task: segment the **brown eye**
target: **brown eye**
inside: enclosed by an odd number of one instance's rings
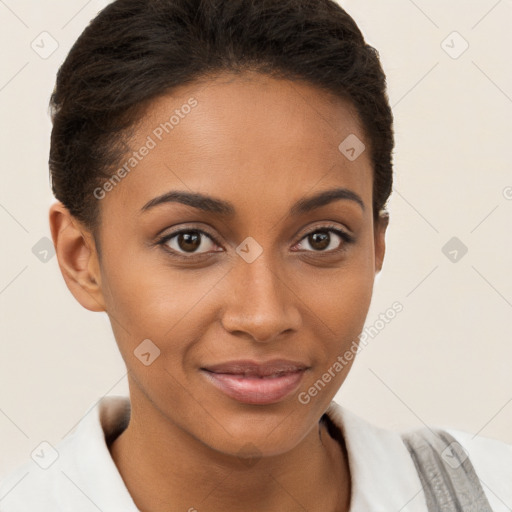
[[[317,228],[305,235],[299,243],[299,247],[307,244],[312,250],[305,250],[308,252],[330,253],[342,250],[349,244],[353,242],[354,238],[340,229],[332,226],[323,227]]]
[[[193,252],[199,248],[201,244],[201,235],[196,232],[190,232],[186,233],[181,233],[177,235],[177,245],[186,252]]]
[[[201,255],[212,251],[217,245],[212,236],[201,230],[195,230],[190,229],[186,230],[183,230],[164,236],[158,243],[165,246],[172,252],[180,256],[185,255]]]
[[[319,232],[321,231],[308,235],[308,240],[311,246],[316,250],[320,250],[320,251],[324,250],[329,246],[330,242],[330,235],[326,232]]]

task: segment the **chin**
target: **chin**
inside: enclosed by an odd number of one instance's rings
[[[245,404],[235,404],[234,408],[216,408],[217,417],[223,418],[222,424],[217,422],[207,415],[201,420],[204,427],[197,437],[213,449],[228,455],[242,458],[268,457],[281,455],[294,449],[308,434],[317,424],[322,411],[318,412],[318,420],[312,410],[303,406],[293,399],[289,402],[264,406],[249,406]]]

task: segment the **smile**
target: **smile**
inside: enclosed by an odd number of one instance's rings
[[[210,383],[229,397],[243,403],[260,405],[276,403],[284,399],[296,390],[300,383],[305,372],[308,368],[305,364],[282,360],[278,360],[260,364],[249,361],[239,361],[201,368],[202,373]]]

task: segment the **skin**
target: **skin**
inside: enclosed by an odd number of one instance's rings
[[[58,202],[50,207],[50,226],[62,274],[73,296],[89,311],[107,311],[119,349],[127,366],[132,410],[129,426],[110,447],[112,456],[139,510],[146,512],[177,510],[233,511],[305,510],[348,511],[350,499],[350,471],[345,446],[332,438],[319,420],[350,371],[351,362],[305,405],[298,400],[298,393],[308,390],[352,344],[361,333],[370,304],[376,274],[381,270],[385,251],[386,215],[374,224],[372,206],[372,167],[366,138],[351,104],[305,83],[280,80],[248,72],[240,76],[222,75],[201,83],[187,84],[152,102],[135,133],[131,149],[140,149],[154,129],[193,95],[199,103],[100,203],[103,221],[100,231],[102,255],[100,260],[91,233]],[[205,379],[200,367],[238,359],[266,360],[280,358],[304,362],[309,366],[296,392],[279,402],[266,405],[244,404],[223,394]],[[194,191],[232,202],[237,215],[223,218],[179,203],[166,203],[140,213],[146,202],[171,190]],[[353,200],[338,200],[296,217],[288,214],[293,203],[324,190],[344,187],[361,196],[365,211]],[[189,249],[175,237],[164,246],[156,244],[159,233],[168,234],[183,228],[206,230],[216,241],[202,235],[200,248]],[[330,224],[353,235],[355,241],[349,244],[332,232],[326,250],[307,236]],[[368,148],[353,162],[338,150],[339,143],[354,133]],[[133,353],[144,339],[151,339],[161,354],[147,367]],[[264,252],[250,264],[235,251],[248,236],[256,240]],[[172,255],[172,248],[188,258],[195,253],[191,261]],[[253,451],[255,459],[244,459],[242,453]]]

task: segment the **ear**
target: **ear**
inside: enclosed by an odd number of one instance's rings
[[[382,269],[385,252],[386,245],[385,244],[385,236],[386,232],[389,222],[389,213],[386,211],[380,211],[378,219],[374,227],[374,231],[375,259],[375,274],[379,273]]]
[[[104,298],[102,294],[99,261],[93,236],[86,228],[72,216],[67,208],[60,201],[51,205],[49,212],[49,220],[51,233],[60,269],[67,286],[75,298],[85,308],[93,312],[106,311]]]

